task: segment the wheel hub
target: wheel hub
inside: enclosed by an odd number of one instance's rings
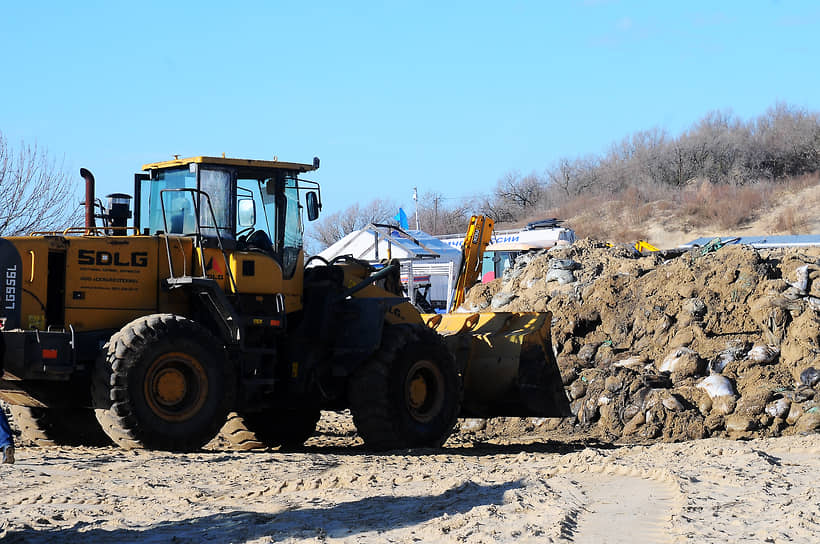
[[[180,402],[184,398],[187,389],[185,379],[185,377],[182,372],[175,368],[167,368],[160,371],[155,378],[157,397],[158,402],[166,406],[172,406]]]
[[[417,409],[423,405],[427,397],[427,384],[423,377],[418,376],[412,380],[410,384],[409,397],[410,404],[412,408]]]
[[[198,413],[206,401],[208,394],[208,380],[206,372],[198,359],[186,353],[176,352],[162,354],[156,358],[147,370],[144,381],[144,394],[148,405],[155,414],[166,421],[177,422],[189,419]]]
[[[417,422],[426,423],[434,419],[442,409],[444,398],[444,377],[437,365],[429,360],[418,360],[409,368],[405,382],[405,403],[410,414]]]

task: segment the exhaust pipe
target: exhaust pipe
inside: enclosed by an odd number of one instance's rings
[[[80,172],[81,177],[85,180],[86,184],[85,199],[85,223],[86,235],[92,234],[93,230],[96,226],[94,209],[95,195],[95,179],[92,173],[88,170],[81,167]]]

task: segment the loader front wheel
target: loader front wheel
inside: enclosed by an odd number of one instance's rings
[[[184,317],[168,314],[160,314],[140,318],[128,324],[107,343],[97,363],[93,383],[93,394],[97,417],[104,430],[118,444],[126,449],[143,448],[177,451],[192,451],[200,448],[215,436],[224,422],[233,399],[235,387],[232,370],[223,348],[204,327]]]
[[[451,433],[460,409],[462,394],[461,380],[452,357],[438,333],[422,325],[394,325],[385,327],[380,350],[358,369],[350,379],[348,395],[356,427],[368,448],[379,450],[419,447],[436,447],[441,445]]]

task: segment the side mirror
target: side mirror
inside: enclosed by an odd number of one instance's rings
[[[256,214],[255,209],[255,201],[251,198],[243,198],[238,201],[238,208],[237,212],[238,226],[241,228],[253,227],[256,221],[255,218]]]
[[[317,194],[313,191],[311,191],[306,194],[306,200],[307,216],[309,221],[314,221],[319,217],[319,213],[322,205],[319,204]]]

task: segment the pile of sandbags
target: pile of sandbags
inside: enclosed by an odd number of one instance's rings
[[[526,255],[499,280],[472,288],[463,307],[467,311],[552,311],[554,348],[575,419],[563,424],[581,435],[618,440],[677,440],[715,436],[772,436],[820,430],[820,248],[759,251],[747,246],[727,246],[707,251],[697,248],[669,261],[657,254],[643,255],[626,246],[610,247],[594,240],[582,240],[568,247]]]

